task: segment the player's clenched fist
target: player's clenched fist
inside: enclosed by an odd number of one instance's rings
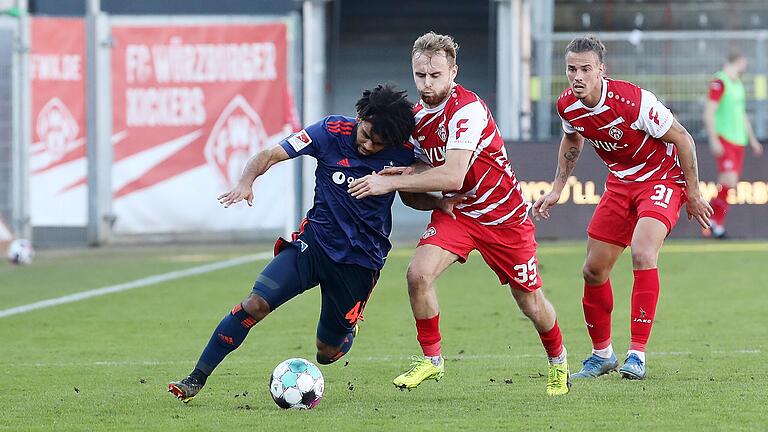
[[[247,185],[239,183],[232,190],[219,196],[218,201],[226,208],[242,200],[245,200],[249,206],[252,206],[253,198],[253,194],[252,190],[251,185]]]
[[[538,220],[542,217],[547,220],[550,217],[549,210],[552,207],[557,204],[560,198],[560,194],[554,191],[550,191],[550,192],[538,198],[536,202],[534,203],[532,212],[534,217]]]

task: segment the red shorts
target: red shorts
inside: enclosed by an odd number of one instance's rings
[[[719,138],[723,148],[723,154],[717,158],[717,166],[718,172],[722,173],[728,171],[735,171],[740,177],[743,169],[743,163],[745,151],[745,146],[737,145],[732,143],[721,137]]]
[[[538,262],[536,256],[535,225],[528,219],[521,225],[507,225],[485,226],[466,216],[457,213],[454,221],[450,216],[440,211],[433,211],[431,220],[419,242],[419,246],[428,244],[437,246],[458,256],[461,263],[465,262],[470,252],[478,250],[486,263],[497,275],[502,285],[509,284],[512,288],[528,292],[534,291],[543,285],[538,270]]]
[[[602,196],[589,224],[587,231],[590,237],[597,240],[625,247],[630,245],[636,223],[642,217],[649,217],[657,219],[666,225],[668,235],[678,221],[681,207],[687,198],[684,186],[679,184],[667,181],[652,181],[640,183],[624,183],[610,178],[606,183],[606,191]]]

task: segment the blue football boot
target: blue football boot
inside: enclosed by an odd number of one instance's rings
[[[646,372],[645,363],[634,353],[629,355],[626,359],[624,364],[619,371],[622,377],[628,379],[641,380],[645,378]]]
[[[594,354],[593,354],[581,363],[584,365],[580,371],[571,375],[571,379],[591,378],[595,378],[609,373],[616,370],[618,367],[618,361],[614,353],[608,358],[603,358]]]

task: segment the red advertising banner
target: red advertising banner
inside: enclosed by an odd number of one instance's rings
[[[112,30],[115,45],[112,53],[114,161],[113,174],[113,208],[117,218],[115,230],[119,233],[173,232],[254,228],[283,228],[290,216],[292,201],[285,198],[287,188],[292,192],[292,180],[289,164],[280,164],[257,182],[254,189],[256,210],[242,205],[223,210],[215,198],[236,183],[248,158],[260,150],[277,142],[291,132],[291,101],[288,95],[286,26],[281,23],[268,24],[235,25],[114,26]]]
[[[32,106],[32,143],[30,151],[30,208],[32,224],[36,226],[84,226],[87,220],[87,191],[84,181],[87,171],[86,148],[85,74],[86,70],[84,21],[80,19],[62,18],[32,18],[30,63]]]

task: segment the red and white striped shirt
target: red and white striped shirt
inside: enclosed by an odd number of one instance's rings
[[[624,182],[672,181],[684,184],[685,178],[679,163],[676,146],[660,139],[672,126],[674,118],[671,112],[658,100],[654,94],[629,82],[609,79],[603,79],[601,101],[594,107],[588,107],[574,96],[570,88],[565,90],[560,96],[557,103],[558,113],[561,117],[563,130],[568,134],[579,132],[593,147],[610,171],[610,176]]]
[[[508,161],[504,143],[493,118],[485,103],[475,93],[455,84],[445,101],[435,108],[426,108],[421,101],[414,108],[416,126],[410,140],[414,146],[416,156],[431,167],[444,165],[447,150],[458,149],[473,151],[462,187],[457,191],[443,191],[443,195],[468,194],[475,196],[455,207],[456,211],[485,225],[519,224],[527,220],[530,204],[523,197],[520,186]]]

